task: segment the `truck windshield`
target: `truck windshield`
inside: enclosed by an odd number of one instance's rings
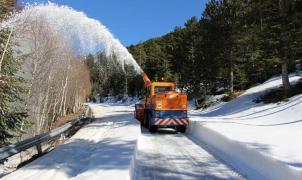
[[[170,91],[172,91],[172,87],[170,86],[156,86],[155,89],[155,94],[162,93]]]

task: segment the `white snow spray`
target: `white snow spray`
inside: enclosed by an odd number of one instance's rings
[[[26,21],[33,21],[37,19],[41,20],[53,29],[52,30],[60,35],[77,54],[82,55],[94,53],[103,49],[107,56],[115,56],[119,63],[124,68],[124,64],[132,65],[138,74],[142,72],[141,68],[134,59],[127,49],[122,45],[118,39],[114,37],[106,27],[97,20],[88,17],[82,12],[77,11],[67,6],[60,6],[50,2],[43,4],[28,5],[23,9],[20,12],[14,13],[5,21],[1,23],[0,28],[9,27],[15,34],[22,33],[24,37],[24,31],[21,31]],[[18,43],[22,45],[22,42]]]

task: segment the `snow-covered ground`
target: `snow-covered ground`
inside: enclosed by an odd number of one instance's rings
[[[187,134],[175,134],[168,131],[163,131],[153,134],[148,133],[145,129],[141,129],[139,123],[133,118],[133,103],[137,100],[106,104],[89,104],[93,115],[97,120],[79,130],[71,139],[51,152],[3,178],[4,179],[106,179],[114,180],[119,179],[230,179],[300,179],[302,172],[302,95],[298,95],[289,99],[288,101],[275,104],[265,104],[253,102],[256,98],[270,90],[280,86],[282,81],[279,76],[248,90],[238,98],[228,103],[219,103],[202,111],[190,110],[190,125]],[[291,76],[291,83],[297,82],[302,77],[296,76]]]
[[[56,149],[12,173],[4,177],[3,180],[18,179],[63,179],[107,179],[111,180],[130,179],[137,180],[146,179],[243,179],[248,176],[242,176],[229,166],[209,153],[201,146],[195,143],[193,139],[182,134],[176,133],[172,130],[162,130],[155,134],[150,134],[147,129],[141,129],[140,124],[133,118],[133,106],[117,104],[87,104],[92,108],[92,113],[96,120],[82,128],[70,139]]]
[[[287,101],[274,104],[265,104],[252,102],[258,97],[270,90],[281,86],[281,77],[275,77],[262,84],[248,90],[238,98],[228,103],[220,103],[205,110],[192,110],[190,113],[190,120],[198,125],[201,125],[211,131],[219,133],[231,141],[238,142],[248,148],[256,151],[268,157],[275,159],[292,168],[298,171],[302,171],[302,98],[302,94],[292,97]],[[291,83],[295,83],[302,78],[301,76],[293,75],[290,78]],[[261,167],[260,162],[258,167]]]
[[[94,116],[97,118],[94,122],[82,128],[69,140],[65,143],[46,155],[36,160],[22,168],[2,178],[5,180],[12,179],[41,179],[45,180],[50,179],[56,179],[60,180],[69,179],[108,179],[112,180],[119,179],[129,179],[129,166],[136,145],[136,141],[140,133],[140,125],[133,118],[133,111],[127,106],[110,106],[94,104],[92,106]]]
[[[131,173],[132,180],[163,180],[202,179],[246,179],[242,176],[209,153],[199,145],[192,139],[182,134],[176,133],[172,130],[168,129],[160,129],[156,134],[150,134],[147,129],[143,129],[141,135],[138,140],[136,151],[132,164]]]

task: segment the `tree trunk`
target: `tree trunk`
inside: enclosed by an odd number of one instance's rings
[[[67,114],[66,102],[67,100],[67,91],[65,91],[65,94],[63,104],[63,109],[62,113],[63,111],[63,116],[66,116]]]
[[[48,121],[48,115],[47,111],[49,103],[49,98],[50,90],[51,86],[50,88],[51,75],[52,77],[51,72],[49,76],[48,75],[47,86],[47,90],[45,94],[44,93],[44,98],[43,102],[44,104],[42,105],[41,120],[40,118],[41,124],[40,124],[42,131],[43,133],[45,129],[46,131],[48,127],[47,126],[49,125],[47,121]]]
[[[288,47],[289,43],[288,42],[289,37],[287,31],[286,26],[287,26],[286,22],[287,16],[286,9],[288,9],[288,2],[284,0],[279,0],[279,8],[282,19],[281,28],[281,42],[282,46],[281,50],[280,57],[282,57],[282,82],[284,91],[289,91],[291,87],[290,85],[288,73],[288,62],[289,62],[287,57],[289,57],[288,54],[288,50],[284,47]]]
[[[234,74],[232,66],[230,66],[229,73],[229,92],[232,93],[234,92]]]
[[[288,71],[288,66],[287,62],[283,60],[282,65],[282,82],[284,91],[289,91],[291,87],[290,85]]]
[[[0,60],[0,71],[1,73],[2,63],[3,61],[7,50],[8,48],[9,43],[12,35],[12,31],[10,31],[6,44],[3,52]]]
[[[52,128],[55,118],[55,117],[58,113],[56,109],[57,106],[59,102],[59,93],[55,98],[54,102],[52,115],[52,119],[50,127],[50,130]]]
[[[125,94],[128,95],[128,84],[127,73],[125,73]]]
[[[69,71],[71,67],[70,68],[70,64],[69,63],[66,71],[66,73],[65,80],[62,91],[62,97],[60,105],[60,112],[61,116],[65,116],[66,114],[65,103],[66,105],[67,88],[69,77]],[[67,62],[70,63],[70,61]]]

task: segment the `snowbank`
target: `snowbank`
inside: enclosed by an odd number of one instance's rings
[[[274,104],[269,104],[255,103],[254,100],[258,97],[268,92],[273,89],[281,86],[281,77],[275,77],[262,84],[250,89],[233,101],[226,103],[221,103],[211,107],[203,111],[190,111],[190,118],[191,122],[189,132],[192,136],[197,138],[203,142],[209,145],[209,147],[224,154],[221,158],[232,159],[237,163],[245,165],[257,172],[259,176],[263,176],[267,178],[282,179],[282,174],[284,174],[293,179],[297,178],[297,176],[302,177],[302,112],[302,94],[291,98],[287,102],[283,102]],[[296,82],[302,77],[297,75],[291,75],[290,80],[292,84]]]
[[[211,129],[204,126],[196,120],[190,123],[188,131],[190,136],[200,141],[207,149],[209,151],[231,165],[241,173],[245,175],[251,179],[278,179],[282,180],[286,179],[297,180],[301,179],[302,173],[298,171],[291,168],[280,161],[279,161],[261,153],[254,149],[249,148],[243,143],[238,142],[230,139]]]

